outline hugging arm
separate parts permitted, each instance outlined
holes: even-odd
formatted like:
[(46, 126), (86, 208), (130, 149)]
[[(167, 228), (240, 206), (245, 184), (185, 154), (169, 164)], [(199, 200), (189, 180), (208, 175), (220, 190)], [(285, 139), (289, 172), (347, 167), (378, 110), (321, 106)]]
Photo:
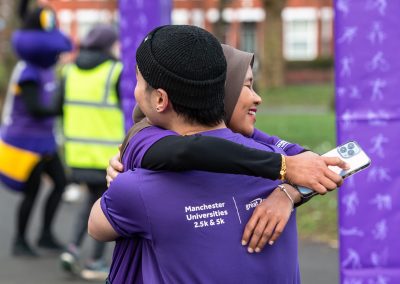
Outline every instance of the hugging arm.
[(131, 238), (138, 235), (149, 239), (151, 235), (151, 227), (148, 219), (147, 210), (144, 205), (140, 186), (141, 182), (140, 177), (133, 172), (126, 172), (121, 174), (103, 195), (93, 206), (90, 215), (88, 223), (88, 233), (95, 239), (103, 242), (116, 240), (118, 237)]
[(119, 235), (114, 229), (106, 217), (102, 210), (100, 203), (102, 199), (98, 199), (94, 204), (91, 211), (88, 222), (88, 231), (89, 235), (98, 241), (106, 242), (115, 240)]
[[(280, 176), (280, 171), (282, 163), (282, 158), (280, 154), (252, 149), (220, 138), (205, 136), (184, 136), (170, 135), (162, 138), (150, 146), (146, 151), (140, 163), (141, 167), (156, 170), (180, 171), (185, 170), (201, 170), (252, 175), (276, 179)], [(260, 252), (267, 243), (273, 244), (283, 230), (291, 215), (293, 203), (299, 203), (301, 198), (296, 189), (287, 184), (287, 193), (278, 188), (273, 191), (259, 206), (247, 224), (242, 239), (242, 245), (249, 245), (248, 252)], [(302, 160), (306, 161), (308, 165), (312, 165), (315, 159), (321, 159), (319, 155), (307, 151), (288, 160), (288, 170), (292, 171), (294, 165), (300, 166)], [(120, 164), (114, 159), (110, 161), (114, 164), (111, 168), (115, 172), (116, 165)], [(296, 180), (296, 175), (291, 175), (287, 171), (287, 176)], [(300, 172), (313, 171), (309, 166)]]
[[(171, 135), (163, 138), (152, 145), (146, 152), (141, 162), (141, 167), (153, 170), (168, 170), (172, 171), (195, 170), (200, 170), (225, 173), (239, 174), (262, 177), (274, 180), (279, 178), (282, 165), (282, 158), (280, 154), (272, 152), (263, 151), (247, 147), (222, 139), (214, 137), (195, 135), (197, 136), (175, 136)], [(338, 158), (322, 157), (317, 154), (310, 151), (304, 151), (304, 149), (296, 144), (289, 144), (298, 146), (289, 147), (292, 151), (301, 153), (291, 156), (287, 156), (284, 158), (286, 162), (286, 179), (292, 184), (310, 188), (319, 193), (323, 194), (335, 189), (342, 184), (343, 180), (341, 176), (335, 173), (328, 168), (329, 165), (345, 168), (346, 166), (344, 162)]]
[(275, 241), (279, 238), (290, 218), (293, 210), (293, 206), (301, 201), (301, 197), (298, 191), (294, 187), (289, 184), (281, 184), (274, 191), (255, 208), (251, 217), (247, 223), (242, 238), (242, 245), (248, 245), (248, 252), (251, 253), (255, 252), (258, 253), (264, 248), (266, 244), (273, 245)]
[[(342, 184), (343, 180), (342, 177), (330, 170), (327, 166), (337, 166), (344, 169), (348, 166), (344, 162), (338, 158), (322, 157), (315, 153), (304, 148), (300, 145), (283, 140), (276, 136), (272, 136), (257, 129), (256, 128), (251, 138), (259, 142), (271, 144), (283, 149), (287, 157), (285, 158), (287, 169), (286, 176), (286, 180), (293, 184), (310, 188), (321, 195), (335, 189)], [(303, 199), (300, 204), (302, 204), (309, 199)]]
[[(142, 129), (132, 137), (127, 147), (132, 146), (129, 152), (136, 152), (127, 160), (136, 159), (135, 163), (123, 163), (130, 165), (134, 164), (140, 167), (153, 170), (168, 170), (172, 171), (195, 170), (200, 170), (257, 176), (274, 180), (280, 177), (280, 171), (282, 167), (282, 158), (280, 154), (252, 149), (226, 140), (214, 137), (197, 135), (193, 136), (181, 136), (169, 134), (156, 141), (147, 140), (145, 135), (139, 139), (135, 139), (135, 135), (141, 135)], [(319, 193), (323, 194), (340, 186), (343, 180), (340, 176), (329, 169), (329, 165), (345, 168), (345, 163), (338, 158), (322, 157), (310, 151), (307, 151), (297, 155), (285, 157), (286, 165), (286, 178), (290, 183), (310, 188)], [(107, 172), (107, 180), (109, 184), (117, 174), (116, 169), (119, 165), (118, 159), (114, 157), (110, 162)], [(141, 146), (138, 151), (135, 143), (149, 144), (145, 147)]]
[(192, 135), (194, 136), (174, 136), (170, 135), (163, 138), (152, 145), (147, 151), (142, 160), (141, 165), (144, 168), (154, 170), (184, 171), (187, 170), (199, 170), (224, 173), (239, 174), (262, 177), (274, 180), (278, 178), (281, 167), (281, 155), (277, 153), (258, 150), (251, 148), (219, 138), (208, 136)]
[[(276, 180), (280, 176), (279, 172), (281, 168), (281, 158), (280, 154), (272, 152), (268, 152), (246, 147), (220, 138), (205, 136), (196, 135), (192, 136), (169, 136), (162, 139), (151, 146), (144, 156), (142, 163), (143, 168), (155, 170), (168, 170), (175, 171), (192, 170), (194, 169), (215, 172), (239, 174), (255, 176)], [(274, 145), (284, 150), (286, 155), (295, 155), (307, 151), (304, 148), (297, 144), (287, 142), (276, 136), (271, 136), (261, 131), (256, 129), (251, 138), (258, 142), (266, 144)]]
[(259, 142), (266, 144), (274, 145), (280, 148), (284, 151), (287, 156), (291, 156), (299, 154), (304, 152), (308, 150), (298, 144), (289, 142), (284, 140), (277, 136), (272, 136), (258, 129), (255, 129), (251, 138), (256, 141)]

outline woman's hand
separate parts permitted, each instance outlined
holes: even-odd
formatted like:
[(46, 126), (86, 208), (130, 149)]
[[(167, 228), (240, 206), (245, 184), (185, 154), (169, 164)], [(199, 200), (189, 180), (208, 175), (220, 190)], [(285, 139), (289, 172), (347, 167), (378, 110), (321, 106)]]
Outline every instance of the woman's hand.
[(286, 164), (286, 179), (291, 183), (299, 186), (303, 186), (309, 188), (318, 193), (323, 195), (330, 191), (334, 190), (343, 183), (343, 178), (338, 174), (329, 169), (328, 166), (336, 166), (347, 170), (349, 167), (344, 161), (336, 157), (328, 157), (320, 156), (310, 151), (309, 151), (293, 156), (285, 156)]
[(296, 203), (300, 201), (301, 197), (299, 193), (295, 188), (288, 184), (284, 184), (285, 189), (292, 199), (292, 200), (288, 197), (285, 192), (278, 187), (265, 199), (256, 207), (250, 219), (246, 225), (244, 233), (242, 237), (242, 245), (248, 245), (248, 253), (259, 252), (263, 249), (267, 242), (271, 245), (275, 242), (283, 231), (290, 217), (293, 210), (293, 205), (292, 201)]
[(107, 183), (107, 187), (109, 187), (111, 183), (118, 175), (120, 173), (123, 171), (123, 165), (120, 160), (120, 153), (119, 153), (113, 157), (109, 160), (109, 166), (108, 166), (106, 171), (107, 173), (106, 177)]

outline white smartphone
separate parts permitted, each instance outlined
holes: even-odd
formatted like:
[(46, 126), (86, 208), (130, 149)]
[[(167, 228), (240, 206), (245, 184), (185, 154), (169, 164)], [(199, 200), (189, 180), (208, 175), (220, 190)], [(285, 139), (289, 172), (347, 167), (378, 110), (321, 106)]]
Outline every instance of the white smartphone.
[[(328, 157), (338, 157), (345, 161), (351, 167), (347, 170), (344, 170), (338, 167), (334, 166), (329, 166), (330, 169), (345, 178), (356, 173), (370, 165), (371, 161), (367, 154), (363, 150), (357, 142), (353, 141), (349, 141), (322, 155)], [(309, 197), (313, 195), (318, 194), (312, 190), (306, 187), (298, 186), (299, 192), (305, 197)]]

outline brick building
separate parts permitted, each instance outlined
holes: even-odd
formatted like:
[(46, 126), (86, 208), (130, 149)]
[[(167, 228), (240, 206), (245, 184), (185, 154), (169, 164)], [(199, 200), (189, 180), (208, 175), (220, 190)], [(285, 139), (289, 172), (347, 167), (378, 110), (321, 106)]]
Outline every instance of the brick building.
[(99, 22), (117, 24), (118, 20), (118, 0), (50, 0), (50, 5), (57, 10), (60, 27), (63, 31), (71, 35), (74, 41), (78, 42), (88, 31), (92, 26)]
[[(216, 24), (220, 22), (220, 16), (225, 26), (224, 42), (244, 50), (256, 52), (263, 49), (263, 24), (266, 14), (263, 8), (260, 0), (194, 0), (190, 1), (180, 0), (175, 0), (172, 15), (172, 19), (173, 23), (198, 25), (212, 31), (216, 30)], [(283, 44), (284, 48), (283, 52), (284, 56), (287, 60), (312, 60), (322, 56), (332, 56), (333, 21), (332, 0), (287, 0), (287, 5), (282, 14), (283, 24)]]
[[(223, 41), (236, 47), (244, 50), (256, 52), (263, 49), (263, 30), (264, 20), (267, 16), (263, 8), (260, 0), (173, 0), (172, 23), (177, 24), (191, 24), (200, 26), (212, 32), (216, 33), (222, 24), (222, 35)], [(283, 55), (288, 60), (312, 60), (321, 57), (328, 57), (333, 55), (333, 19), (332, 0), (287, 0), (287, 5), (282, 13), (283, 25)], [(58, 10), (61, 28), (77, 40), (95, 23), (102, 22), (114, 23), (118, 22), (118, 0), (51, 0), (52, 5)]]

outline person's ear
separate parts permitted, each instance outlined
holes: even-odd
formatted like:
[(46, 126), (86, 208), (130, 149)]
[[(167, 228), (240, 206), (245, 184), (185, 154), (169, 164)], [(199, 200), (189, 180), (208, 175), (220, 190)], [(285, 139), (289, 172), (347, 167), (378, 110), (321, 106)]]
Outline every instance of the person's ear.
[(156, 94), (156, 110), (157, 112), (161, 112), (165, 111), (169, 104), (169, 100), (167, 92), (163, 89), (159, 88), (155, 90)]

